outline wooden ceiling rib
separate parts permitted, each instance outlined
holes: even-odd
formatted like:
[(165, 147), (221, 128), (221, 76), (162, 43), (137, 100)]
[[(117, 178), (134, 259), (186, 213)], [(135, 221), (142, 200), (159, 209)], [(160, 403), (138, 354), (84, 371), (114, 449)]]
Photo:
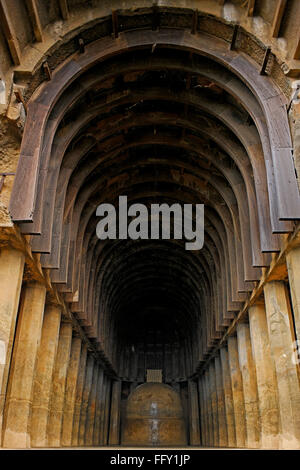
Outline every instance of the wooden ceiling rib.
[(67, 0), (59, 0), (59, 5), (61, 13), (63, 20), (68, 20), (69, 16), (69, 13), (68, 4)]
[(251, 17), (255, 14), (254, 13), (256, 0), (248, 0), (247, 14), (250, 18)]
[(21, 62), (21, 53), (19, 43), (15, 32), (12, 24), (10, 18), (7, 6), (4, 0), (0, 0), (0, 20), (3, 30), (11, 55), (14, 64), (18, 66)]
[(39, 16), (37, 7), (36, 0), (26, 0), (26, 5), (32, 25), (36, 41), (38, 42), (42, 42), (43, 40), (43, 35), (42, 28)]
[(272, 25), (272, 37), (278, 37), (282, 20), (284, 15), (287, 2), (287, 0), (277, 0), (277, 4)]
[[(291, 152), (291, 142), (284, 97), (268, 76), (261, 75), (258, 67), (222, 40), (197, 32), (198, 15), (195, 11), (184, 29), (162, 28), (164, 18), (159, 8), (153, 6), (149, 28), (124, 32), (117, 11), (108, 17), (112, 35), (87, 44), (83, 39), (77, 51), (57, 69), (51, 67), (51, 57), (44, 72), (49, 75), (29, 101), (20, 158), (10, 208), (13, 219), (24, 234), (32, 234), (31, 250), (41, 254), (41, 265), (50, 271), (50, 277), (110, 369), (122, 375), (118, 358), (122, 348), (128, 348), (129, 340), (138, 343), (141, 335), (145, 341), (149, 315), (159, 321), (158, 306), (163, 312), (163, 342), (172, 342), (165, 328), (167, 322), (182, 348), (191, 348), (193, 360), (180, 371), (184, 377), (193, 374), (205, 360), (260, 278), (262, 268), (269, 265), (272, 254), (280, 249), (278, 234), (292, 231), (293, 221), (300, 218), (299, 196)], [(128, 204), (142, 202), (149, 206), (152, 202), (205, 203), (205, 246), (198, 252), (186, 252), (182, 240), (98, 240), (96, 236), (96, 208), (102, 201), (117, 204), (119, 195), (128, 195)], [(268, 61), (265, 56), (264, 71)]]

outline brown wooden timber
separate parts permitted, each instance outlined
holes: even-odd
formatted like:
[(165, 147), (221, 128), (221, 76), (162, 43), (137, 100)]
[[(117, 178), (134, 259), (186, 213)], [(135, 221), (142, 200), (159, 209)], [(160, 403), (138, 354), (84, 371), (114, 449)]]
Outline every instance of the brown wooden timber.
[(300, 37), (298, 40), (297, 46), (294, 53), (294, 57), (292, 57), (296, 60), (300, 60)]
[(271, 48), (269, 47), (267, 47), (265, 53), (263, 61), (260, 72), (260, 75), (266, 75), (266, 69), (268, 64), (269, 56), (270, 58)]
[(21, 62), (21, 52), (17, 37), (10, 19), (8, 10), (7, 5), (4, 0), (0, 0), (0, 20), (3, 30), (10, 52), (14, 65), (19, 65)]
[(69, 19), (69, 15), (68, 4), (67, 0), (59, 0), (59, 5), (62, 17), (65, 21)]
[(255, 4), (255, 0), (248, 0), (248, 3), (247, 14), (250, 18), (251, 17), (254, 15)]
[(281, 24), (284, 15), (285, 9), (287, 2), (287, 0), (277, 0), (277, 4), (271, 29), (272, 31), (272, 37), (278, 37)]
[(26, 0), (26, 4), (27, 8), (33, 28), (34, 33), (36, 41), (41, 42), (43, 41), (43, 37), (42, 28), (40, 20), (36, 3), (36, 0)]
[(198, 9), (194, 10), (192, 19), (192, 23), (191, 34), (196, 34), (197, 30), (198, 22), (198, 10), (196, 10)]
[(118, 30), (118, 15), (116, 10), (112, 10), (112, 22), (113, 36), (114, 38), (118, 38), (119, 33)]

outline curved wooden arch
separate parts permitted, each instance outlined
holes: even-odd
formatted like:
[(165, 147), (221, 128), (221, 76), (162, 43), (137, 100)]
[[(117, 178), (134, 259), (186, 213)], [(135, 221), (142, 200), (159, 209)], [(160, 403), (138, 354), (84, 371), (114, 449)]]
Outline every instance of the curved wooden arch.
[[(107, 37), (87, 45), (84, 54), (76, 53), (55, 70), (50, 81), (42, 84), (29, 101), (21, 153), (10, 206), (12, 217), (24, 233), (32, 234), (32, 251), (42, 253), (41, 265), (50, 269), (50, 277), (108, 362), (115, 367), (119, 347), (114, 340), (120, 332), (118, 325), (122, 311), (140, 303), (155, 292), (158, 298), (173, 299), (170, 308), (175, 305), (177, 328), (189, 321), (188, 335), (179, 344), (193, 358), (184, 365), (190, 374), (204, 358), (254, 287), (253, 281), (259, 280), (262, 266), (268, 265), (270, 257), (264, 253), (279, 250), (278, 233), (292, 231), (292, 221), (300, 218), (299, 193), (294, 171), (285, 99), (269, 77), (259, 75), (258, 67), (237, 51), (230, 51), (224, 41), (201, 34), (191, 34), (184, 30), (162, 29), (158, 31), (130, 31), (122, 33), (117, 40)], [(159, 193), (166, 201), (179, 200), (184, 203), (205, 202), (207, 206), (205, 232), (207, 239), (201, 254), (186, 254), (177, 240), (170, 243), (171, 249), (159, 244), (146, 248), (99, 241), (95, 236), (95, 207), (107, 198), (113, 203), (121, 193), (127, 194), (129, 202), (149, 200)], [(85, 112), (80, 109), (83, 100), (105, 80), (117, 80), (119, 73), (155, 72), (163, 66), (163, 58), (158, 52), (167, 49), (178, 51), (178, 61), (173, 57), (164, 65), (168, 71), (186, 74), (186, 89), (169, 91), (162, 85), (144, 87), (133, 79), (133, 84), (94, 94), (96, 99)], [(176, 106), (190, 111), (179, 118), (175, 112), (150, 112), (145, 105), (144, 114), (124, 110), (144, 101), (148, 104), (176, 102)], [(211, 81), (224, 95), (223, 101), (192, 89), (188, 82), (191, 74)], [(185, 153), (168, 162), (160, 153), (159, 163), (148, 161), (140, 152), (148, 146), (171, 155), (172, 149)], [(139, 58), (135, 63), (125, 64), (125, 53), (153, 53), (153, 44), (158, 54), (150, 64), (144, 64)], [(240, 106), (250, 122), (243, 122), (236, 113)], [(124, 57), (118, 71), (111, 66)], [(95, 71), (101, 63), (103, 71), (96, 76)], [(188, 53), (195, 58), (188, 63), (186, 59)], [(154, 252), (159, 258), (152, 259), (150, 253)], [(202, 344), (195, 346), (197, 336)]]

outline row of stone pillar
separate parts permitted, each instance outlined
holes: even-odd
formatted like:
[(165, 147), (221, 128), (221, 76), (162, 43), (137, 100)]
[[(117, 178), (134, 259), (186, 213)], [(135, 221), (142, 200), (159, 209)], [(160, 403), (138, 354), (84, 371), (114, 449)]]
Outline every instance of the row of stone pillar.
[[(198, 386), (199, 391), (201, 439), (203, 446), (262, 448), (289, 448), (294, 449), (300, 447), (300, 402), (299, 369), (296, 344), (295, 323), (291, 310), (288, 290), (284, 281), (272, 281), (265, 284), (262, 301), (249, 308), (247, 321), (238, 324), (235, 336), (230, 336), (204, 373), (199, 379)], [(300, 292), (292, 293), (293, 300)]]
[(62, 320), (61, 309), (58, 305), (46, 304), (46, 289), (43, 284), (36, 282), (22, 284), (24, 265), (24, 255), (19, 251), (9, 248), (0, 251), (0, 385), (1, 389), (0, 416), (1, 440), (3, 447), (10, 448), (106, 445), (108, 435), (111, 379), (105, 375), (103, 370), (80, 337), (74, 335), (71, 323)]

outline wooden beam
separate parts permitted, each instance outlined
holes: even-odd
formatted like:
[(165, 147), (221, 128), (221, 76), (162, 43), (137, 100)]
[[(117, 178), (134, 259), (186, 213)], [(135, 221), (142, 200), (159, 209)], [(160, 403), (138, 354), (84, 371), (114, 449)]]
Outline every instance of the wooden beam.
[(263, 61), (263, 63), (260, 71), (260, 75), (265, 75), (266, 73), (266, 69), (268, 62), (271, 51), (271, 48), (269, 47), (267, 47)]
[(248, 5), (247, 16), (252, 17), (254, 14), (255, 4), (255, 0), (248, 0)]
[(239, 25), (237, 24), (235, 25), (234, 26), (231, 42), (230, 46), (230, 50), (234, 50), (237, 37), (239, 29)]
[(294, 53), (294, 57), (292, 57), (296, 60), (300, 60), (300, 37), (298, 40), (298, 43)]
[(27, 112), (27, 105), (24, 99), (23, 94), (20, 88), (16, 87), (14, 91), (14, 92), (17, 102), (22, 103), (24, 107), (26, 114)]
[(66, 21), (69, 17), (69, 13), (67, 0), (59, 0), (59, 4), (62, 18)]
[(79, 38), (78, 41), (79, 49), (80, 53), (84, 53), (85, 51), (85, 47), (84, 40), (81, 38)]
[(272, 30), (272, 37), (278, 37), (279, 32), (284, 13), (287, 1), (288, 0), (278, 0), (277, 2), (277, 6), (275, 11), (271, 32)]
[(193, 14), (192, 23), (191, 34), (196, 34), (197, 30), (198, 22), (198, 10), (196, 10), (198, 9), (194, 10)]
[(112, 10), (112, 20), (113, 36), (114, 38), (118, 38), (118, 16), (116, 10)]
[(157, 31), (159, 29), (160, 23), (159, 8), (157, 4), (155, 2), (152, 6), (152, 29), (153, 31)]
[(0, 0), (0, 23), (5, 36), (13, 62), (15, 65), (19, 65), (21, 62), (21, 53), (18, 41), (16, 36), (11, 22), (9, 16), (8, 11), (5, 0)]
[(43, 41), (42, 31), (42, 27), (41, 25), (39, 16), (36, 3), (36, 0), (26, 0), (26, 4), (27, 8), (33, 28), (34, 33), (36, 40), (36, 41), (41, 42)]
[(51, 70), (47, 61), (46, 60), (43, 64), (43, 69), (47, 77), (47, 80), (51, 80), (52, 76)]

